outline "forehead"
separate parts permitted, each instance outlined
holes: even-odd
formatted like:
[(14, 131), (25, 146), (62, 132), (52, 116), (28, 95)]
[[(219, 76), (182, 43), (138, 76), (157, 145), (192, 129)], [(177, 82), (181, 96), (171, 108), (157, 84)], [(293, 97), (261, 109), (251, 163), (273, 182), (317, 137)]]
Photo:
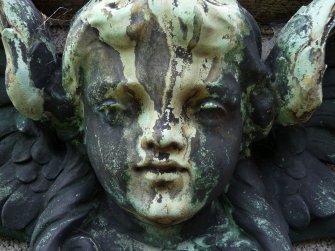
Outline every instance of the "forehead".
[(159, 50), (162, 57), (164, 53), (171, 59), (180, 58), (187, 59), (191, 62), (193, 56), (203, 56), (210, 59), (219, 56), (224, 57), (224, 63), (233, 65), (241, 61), (243, 56), (243, 38), (250, 33), (245, 17), (237, 3), (231, 0), (211, 1), (201, 0), (173, 1), (169, 0), (133, 1), (116, 1), (104, 0), (100, 1), (93, 1), (79, 17), (83, 23), (97, 31), (99, 39), (120, 53), (121, 59), (126, 71), (133, 68), (135, 58), (131, 55), (131, 51), (136, 55), (145, 54), (148, 59)]
[(124, 70), (120, 54), (110, 46), (98, 41), (94, 46), (94, 55), (90, 54), (87, 58), (86, 65), (88, 66), (84, 72), (85, 86), (84, 90), (91, 104), (100, 103), (106, 99), (114, 98), (118, 100), (122, 99), (129, 94), (137, 99), (141, 103), (150, 100), (156, 111), (163, 111), (168, 107), (175, 108), (179, 102), (185, 103), (190, 98), (196, 98), (196, 100), (210, 98), (215, 98), (231, 105), (237, 105), (240, 101), (241, 91), (240, 86), (235, 77), (230, 73), (222, 73), (222, 61), (217, 57), (210, 60), (204, 57), (195, 57), (193, 62), (189, 64), (179, 66), (184, 68), (179, 76), (169, 65), (169, 59), (159, 50), (153, 52), (152, 58), (148, 58), (148, 61), (144, 60), (140, 60), (135, 64), (134, 73), (135, 77), (130, 76)]
[(115, 83), (120, 82), (139, 83), (144, 86), (147, 92), (161, 97), (167, 89), (172, 90), (179, 86), (191, 83), (195, 86), (202, 83), (214, 83), (222, 75), (232, 75), (238, 81), (239, 74), (238, 65), (243, 59), (243, 37), (247, 35), (249, 31), (242, 13), (235, 1), (161, 1), (103, 1), (97, 2), (88, 7), (90, 11), (84, 12), (80, 17), (91, 29), (96, 31), (96, 40), (86, 51), (96, 51), (95, 55), (88, 53), (87, 62), (99, 59), (96, 64), (89, 64), (111, 79), (106, 81)]
[(246, 23), (244, 15), (241, 9), (235, 1), (229, 1), (225, 0), (221, 1), (191, 0), (155, 0), (147, 1), (143, 0), (127, 1), (117, 1), (103, 0), (98, 2), (94, 2), (88, 7), (89, 11), (84, 11), (80, 18), (99, 31), (100, 39), (114, 47), (118, 47), (122, 48), (134, 46), (134, 40), (142, 39), (146, 34), (143, 32), (149, 29), (152, 31), (159, 28), (165, 34), (170, 46), (180, 46), (185, 48), (194, 49), (199, 53), (207, 53), (211, 51), (215, 53), (222, 50), (231, 48), (239, 37), (243, 37), (247, 31)]

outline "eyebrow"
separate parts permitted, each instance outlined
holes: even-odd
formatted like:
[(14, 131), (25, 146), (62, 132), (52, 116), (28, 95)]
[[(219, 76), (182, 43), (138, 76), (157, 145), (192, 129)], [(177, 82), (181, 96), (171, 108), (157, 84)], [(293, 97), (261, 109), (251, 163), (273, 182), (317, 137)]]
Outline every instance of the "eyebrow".
[(213, 95), (214, 93), (217, 94), (219, 99), (228, 104), (233, 106), (238, 105), (240, 104), (241, 98), (242, 93), (240, 84), (235, 78), (232, 74), (226, 74), (221, 77), (221, 78), (214, 82), (206, 84), (208, 91)]
[(216, 86), (208, 86), (207, 89), (208, 89), (210, 94), (213, 95), (214, 93), (217, 94), (217, 98), (227, 104), (232, 106), (239, 105), (241, 100), (241, 91), (239, 87), (237, 88), (228, 87)]
[(121, 81), (112, 81), (112, 82), (105, 80), (107, 81), (97, 81), (87, 85), (86, 90), (87, 94), (85, 95), (87, 96), (89, 100), (96, 102), (100, 102), (103, 100), (104, 96), (106, 93), (110, 88), (115, 89), (116, 89), (117, 86), (123, 82)]
[(136, 98), (137, 98), (142, 95), (140, 95), (138, 90), (144, 89), (143, 88), (143, 87), (140, 83), (134, 82), (120, 81), (120, 80), (109, 82), (111, 81), (104, 80), (106, 81), (98, 81), (87, 86), (87, 95), (91, 101), (96, 102), (101, 102), (106, 98), (105, 96), (107, 92), (111, 89), (115, 90), (120, 86), (124, 87), (119, 91), (126, 93), (127, 93)]

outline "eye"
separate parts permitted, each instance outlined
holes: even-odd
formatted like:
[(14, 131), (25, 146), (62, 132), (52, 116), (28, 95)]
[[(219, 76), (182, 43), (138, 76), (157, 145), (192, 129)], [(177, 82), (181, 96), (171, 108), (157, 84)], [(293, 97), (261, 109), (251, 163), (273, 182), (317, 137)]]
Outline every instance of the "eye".
[(102, 102), (102, 103), (98, 105), (96, 110), (102, 115), (106, 122), (107, 122), (113, 125), (120, 125), (124, 123), (127, 118), (131, 115), (131, 112), (123, 105), (112, 99), (109, 99)]
[(220, 125), (223, 121), (224, 117), (226, 116), (227, 112), (225, 108), (222, 104), (215, 100), (207, 100), (199, 104), (198, 108), (195, 113), (196, 118), (199, 122), (200, 123), (209, 126), (216, 126)]

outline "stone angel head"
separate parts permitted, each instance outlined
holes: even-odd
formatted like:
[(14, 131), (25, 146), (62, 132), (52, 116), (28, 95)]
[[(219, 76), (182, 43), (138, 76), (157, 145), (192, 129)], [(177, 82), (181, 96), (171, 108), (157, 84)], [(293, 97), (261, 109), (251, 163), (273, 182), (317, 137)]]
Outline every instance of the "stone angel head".
[[(268, 185), (261, 177), (269, 175), (255, 159), (262, 159), (262, 155), (253, 147), (255, 142), (278, 142), (270, 134), (279, 128), (305, 123), (322, 101), (322, 80), (326, 69), (325, 58), (327, 41), (331, 41), (331, 32), (334, 26), (334, 1), (315, 0), (308, 6), (303, 8), (286, 24), (266, 61), (262, 60), (261, 35), (257, 24), (251, 15), (234, 0), (169, 1), (153, 0), (91, 0), (77, 13), (70, 28), (61, 62), (57, 57), (46, 30), (40, 28), (44, 18), (29, 0), (19, 1), (0, 1), (2, 38), (7, 61), (5, 90), (13, 106), (27, 119), (44, 132), (43, 125), (50, 125), (47, 135), (57, 135), (58, 145), (69, 145), (86, 148), (88, 159), (83, 158), (100, 185), (96, 197), (80, 219), (70, 224), (60, 239), (42, 231), (47, 224), (45, 219), (52, 214), (47, 202), (39, 213), (31, 244), (34, 250), (72, 249), (78, 247), (94, 250), (157, 250), (164, 248), (182, 250), (251, 250), (271, 249), (287, 250), (291, 248), (289, 232), (290, 219), (278, 205), (280, 198), (270, 199), (271, 195), (259, 190), (260, 185), (270, 191)], [(253, 203), (260, 203), (256, 211), (262, 218), (257, 222), (252, 216)], [(53, 213), (60, 222), (59, 210), (67, 211), (71, 202), (67, 202)], [(258, 181), (245, 190), (243, 185), (237, 185), (240, 178), (245, 182)], [(57, 195), (61, 204), (63, 191)], [(273, 227), (267, 231), (265, 222)], [(246, 217), (240, 213), (250, 210)], [(334, 214), (335, 207), (326, 216)], [(284, 156), (284, 150), (277, 150)]]

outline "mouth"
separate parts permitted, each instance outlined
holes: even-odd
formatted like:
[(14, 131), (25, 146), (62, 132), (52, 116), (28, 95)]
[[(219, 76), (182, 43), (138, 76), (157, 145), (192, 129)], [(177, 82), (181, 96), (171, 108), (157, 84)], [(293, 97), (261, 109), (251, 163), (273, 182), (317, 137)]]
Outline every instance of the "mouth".
[(150, 172), (158, 174), (169, 173), (184, 172), (188, 172), (188, 168), (187, 168), (182, 165), (181, 165), (175, 161), (170, 161), (166, 162), (151, 162), (138, 165), (135, 166), (134, 169), (137, 172)]
[(162, 181), (171, 182), (177, 180), (181, 176), (185, 174), (188, 174), (188, 169), (185, 167), (176, 162), (172, 161), (173, 162), (151, 162), (147, 164), (135, 166), (134, 169), (135, 173), (141, 175), (146, 179), (150, 181)]

